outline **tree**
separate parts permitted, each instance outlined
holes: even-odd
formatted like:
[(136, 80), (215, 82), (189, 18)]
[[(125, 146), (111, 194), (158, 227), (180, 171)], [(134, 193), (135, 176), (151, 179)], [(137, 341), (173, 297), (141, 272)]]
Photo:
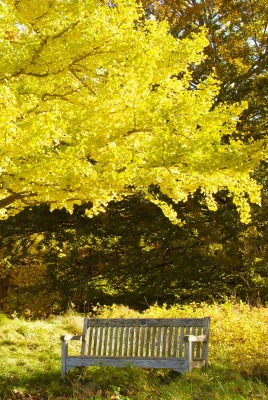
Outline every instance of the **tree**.
[(2, 55), (0, 63), (1, 138), (0, 149), (1, 170), (0, 185), (1, 218), (17, 213), (25, 207), (46, 203), (53, 209), (64, 207), (72, 213), (74, 204), (91, 203), (92, 207), (86, 213), (91, 216), (103, 210), (108, 203), (139, 192), (161, 207), (163, 211), (175, 224), (179, 221), (171, 204), (186, 200), (200, 188), (211, 210), (216, 208), (214, 194), (219, 190), (227, 188), (238, 208), (243, 222), (249, 221), (249, 202), (260, 203), (260, 187), (251, 176), (251, 172), (265, 156), (263, 142), (244, 143), (236, 136), (236, 126), (245, 104), (217, 103), (220, 86), (211, 73), (197, 83), (193, 78), (193, 70), (204, 61), (203, 49), (208, 43), (205, 30), (201, 30), (187, 38), (179, 40), (170, 35), (168, 24), (144, 19), (142, 9), (132, 0), (105, 1), (95, 0), (75, 1), (51, 0), (8, 0), (0, 3), (2, 17), (0, 50)]
[(176, 206), (185, 223), (182, 228), (173, 224), (164, 216), (158, 207), (139, 196), (133, 196), (123, 201), (109, 204), (106, 211), (89, 220), (84, 214), (85, 206), (75, 207), (72, 216), (64, 210), (49, 211), (48, 205), (35, 207), (31, 210), (27, 208), (17, 215), (0, 222), (0, 309), (7, 314), (15, 313), (36, 316), (65, 311), (73, 302), (77, 311), (89, 311), (97, 304), (122, 304), (141, 310), (156, 302), (167, 304), (225, 300), (227, 296), (234, 295), (241, 300), (256, 304), (267, 302), (267, 234), (264, 220), (261, 237), (254, 225), (250, 224), (245, 227), (239, 220), (238, 214), (230, 198), (222, 202), (223, 194), (219, 198), (219, 206), (217, 212), (209, 211), (202, 203), (202, 197), (200, 193), (183, 204)]
[[(268, 81), (267, 77), (268, 53), (268, 38), (267, 34), (268, 20), (268, 6), (265, 0), (251, 0), (247, 1), (233, 0), (182, 0), (172, 1), (168, 0), (158, 1), (142, 0), (148, 18), (153, 16), (158, 20), (166, 20), (170, 25), (170, 30), (173, 35), (181, 38), (188, 37), (201, 27), (206, 26), (208, 34), (209, 45), (204, 50), (207, 57), (204, 62), (194, 69), (194, 80), (207, 76), (213, 69), (222, 83), (217, 101), (248, 101), (248, 109), (243, 112), (239, 122), (237, 136), (246, 143), (257, 141), (261, 138), (267, 138), (267, 97)], [(242, 272), (241, 278), (240, 289), (245, 290), (249, 299), (257, 282), (259, 295), (263, 299), (263, 294), (267, 289), (267, 248), (266, 244), (267, 230), (266, 226), (267, 216), (267, 163), (263, 162), (254, 173), (255, 179), (263, 185), (261, 207), (253, 207), (252, 223), (246, 227), (234, 218), (231, 204), (223, 197), (226, 208), (223, 220), (216, 221), (218, 224), (229, 225), (233, 233), (231, 241), (222, 241), (225, 254), (233, 254), (226, 264), (231, 263), (234, 270)], [(210, 237), (212, 229), (208, 220), (204, 211), (204, 225), (200, 228), (199, 237)], [(201, 258), (196, 253), (196, 259), (202, 262)], [(214, 236), (217, 245), (218, 236)], [(224, 265), (222, 258), (220, 266)], [(206, 226), (207, 232), (203, 233)], [(226, 137), (227, 143), (230, 138)]]
[(267, 34), (268, 20), (268, 6), (266, 0), (251, 0), (247, 1), (235, 0), (228, 1), (224, 0), (179, 0), (175, 1), (167, 0), (160, 1), (142, 0), (147, 16), (152, 15), (159, 20), (167, 20), (170, 25), (172, 34), (176, 37), (187, 37), (202, 27), (207, 26), (209, 44), (205, 49), (206, 59), (195, 71), (195, 78), (199, 79), (214, 70), (222, 83), (218, 101), (248, 101), (250, 107), (243, 113), (243, 117), (240, 123), (240, 129), (244, 136), (254, 138), (266, 137), (268, 124), (267, 117), (267, 90), (268, 86), (267, 73), (267, 58), (268, 38)]

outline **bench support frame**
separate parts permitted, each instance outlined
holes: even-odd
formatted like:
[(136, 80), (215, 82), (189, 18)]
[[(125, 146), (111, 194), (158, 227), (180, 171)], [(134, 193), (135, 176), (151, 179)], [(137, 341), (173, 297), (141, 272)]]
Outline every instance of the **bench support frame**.
[[(205, 318), (173, 319), (95, 319), (85, 318), (83, 335), (61, 335), (62, 347), (62, 377), (64, 378), (70, 369), (77, 367), (102, 366), (101, 365), (123, 367), (129, 365), (146, 368), (168, 368), (183, 373), (194, 368), (208, 367), (208, 350), (210, 317)], [(69, 343), (72, 339), (81, 341), (81, 355), (69, 355)], [(197, 332), (202, 334), (192, 334)]]

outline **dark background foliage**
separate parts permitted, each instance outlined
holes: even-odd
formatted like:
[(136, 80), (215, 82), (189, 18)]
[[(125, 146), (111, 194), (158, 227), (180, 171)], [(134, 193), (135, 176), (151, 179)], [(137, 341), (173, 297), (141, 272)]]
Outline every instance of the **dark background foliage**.
[[(252, 207), (252, 222), (248, 225), (242, 224), (228, 194), (223, 192), (217, 195), (218, 211), (210, 212), (203, 203), (202, 195), (198, 193), (184, 204), (177, 204), (177, 212), (185, 224), (181, 227), (173, 225), (165, 218), (157, 207), (137, 196), (109, 205), (107, 212), (91, 219), (84, 216), (86, 205), (76, 208), (72, 216), (63, 210), (50, 211), (46, 205), (31, 209), (26, 209), (18, 215), (0, 223), (0, 307), (5, 312), (31, 310), (36, 313), (64, 312), (72, 303), (81, 311), (89, 311), (98, 303), (103, 304), (122, 303), (140, 310), (155, 302), (168, 304), (222, 300), (231, 295), (254, 303), (267, 302), (268, 276), (267, 251), (267, 166), (264, 162), (255, 173), (256, 180), (263, 184), (262, 205)], [(264, 0), (241, 1), (211, 0), (164, 0), (160, 2), (149, 0), (142, 0), (147, 16), (162, 20), (166, 19), (170, 24), (170, 33), (179, 38), (187, 37), (204, 25), (207, 29), (209, 44), (205, 50), (208, 58), (193, 71), (193, 84), (214, 71), (222, 83), (217, 102), (248, 101), (248, 107), (239, 122), (237, 140), (250, 141), (265, 139), (267, 134), (268, 44), (267, 28), (268, 24), (268, 6)]]

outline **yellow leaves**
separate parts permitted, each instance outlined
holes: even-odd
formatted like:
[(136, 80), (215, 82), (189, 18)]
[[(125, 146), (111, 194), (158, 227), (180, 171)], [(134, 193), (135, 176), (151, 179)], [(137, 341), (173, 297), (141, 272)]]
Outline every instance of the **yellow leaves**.
[(233, 63), (236, 69), (237, 69), (237, 73), (242, 75), (248, 72), (252, 67), (251, 65), (245, 64), (246, 63), (242, 61), (244, 61), (243, 58), (234, 58), (233, 61)]
[(172, 207), (172, 206), (167, 204), (167, 203), (159, 201), (160, 200), (151, 200), (153, 203), (160, 207), (163, 213), (172, 223), (176, 225), (183, 226), (183, 225), (182, 221), (178, 218), (177, 213)]
[(29, 2), (24, 0), (20, 0), (19, 2), (11, 1), (8, 2), (13, 5), (18, 9), (19, 15), (29, 22), (33, 22), (34, 20), (39, 18), (41, 17), (48, 12), (49, 8), (49, 1), (45, 0), (40, 1), (36, 0), (31, 1), (31, 8)]
[(160, 207), (163, 213), (174, 225), (183, 226), (184, 224), (184, 222), (179, 219), (177, 213), (172, 206), (173, 205), (168, 204), (165, 202), (159, 199), (158, 196), (154, 196), (147, 191), (146, 190), (145, 196), (146, 198), (159, 207)]
[(209, 44), (209, 42), (207, 38), (207, 30), (204, 28), (200, 28), (202, 29), (199, 29), (198, 33), (192, 33), (190, 38), (185, 38), (180, 41), (176, 41), (176, 44), (181, 54), (181, 59), (183, 60), (188, 59), (190, 63), (200, 64), (206, 57), (204, 53), (203, 52), (204, 48)]
[[(199, 188), (203, 188), (210, 209), (217, 208), (212, 196), (218, 190), (227, 188), (235, 196), (237, 204), (246, 221), (246, 193), (250, 193), (250, 201), (259, 201), (259, 189), (248, 175), (264, 155), (263, 149), (253, 144), (247, 145), (231, 138), (244, 105), (213, 104), (219, 90), (219, 81), (212, 75), (191, 90), (192, 76), (188, 69), (189, 64), (201, 62), (204, 57), (202, 50), (207, 43), (206, 32), (201, 31), (190, 39), (177, 40), (169, 34), (167, 24), (154, 21), (138, 23), (141, 8), (133, 1), (119, 0), (118, 7), (112, 8), (97, 1), (38, 1), (21, 0), (17, 6), (9, 0), (8, 31), (13, 32), (12, 27), (21, 31), (20, 43), (13, 46), (0, 61), (0, 102), (1, 150), (0, 157), (2, 170), (0, 196), (5, 197), (9, 192), (30, 194), (28, 201), (38, 204), (44, 201), (55, 207), (64, 207), (71, 212), (74, 204), (90, 202), (94, 205), (87, 215), (93, 215), (104, 210), (108, 202), (155, 185), (174, 202), (184, 201)], [(158, 205), (173, 223), (179, 222), (171, 205), (157, 200)], [(13, 213), (23, 208), (22, 200), (13, 202)], [(229, 144), (223, 144), (222, 137), (230, 137)], [(21, 28), (15, 28), (17, 20)], [(244, 179), (238, 178), (243, 173)]]

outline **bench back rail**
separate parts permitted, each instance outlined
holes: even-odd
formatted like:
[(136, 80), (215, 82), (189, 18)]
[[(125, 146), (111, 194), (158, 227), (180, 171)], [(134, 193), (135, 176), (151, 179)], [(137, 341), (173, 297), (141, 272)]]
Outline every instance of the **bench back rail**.
[[(199, 336), (204, 335), (208, 335), (208, 331), (203, 319), (94, 319), (86, 318), (84, 322), (84, 328), (83, 332), (84, 338), (81, 355), (98, 356), (133, 357), (174, 357), (181, 358), (185, 356), (184, 336), (189, 335)], [(204, 342), (195, 342), (193, 345), (193, 358), (204, 358), (203, 353), (205, 349)]]

